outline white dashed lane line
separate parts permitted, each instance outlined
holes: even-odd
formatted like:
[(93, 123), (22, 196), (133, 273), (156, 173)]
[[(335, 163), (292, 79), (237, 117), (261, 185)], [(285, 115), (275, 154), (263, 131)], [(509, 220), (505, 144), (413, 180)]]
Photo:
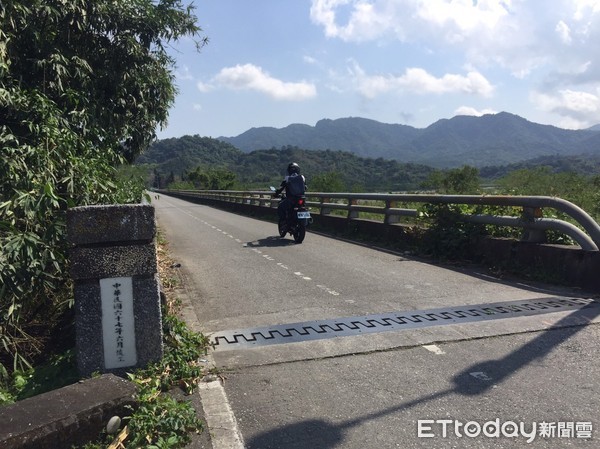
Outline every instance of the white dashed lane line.
[[(183, 209), (174, 206), (185, 214), (216, 231), (233, 239), (236, 243), (240, 243), (244, 248), (248, 248), (248, 244), (244, 243), (238, 238), (230, 234), (226, 231), (222, 230), (206, 221), (199, 218)], [(277, 262), (275, 258), (267, 254), (263, 254), (263, 252), (255, 247), (251, 250), (260, 255), (266, 260), (276, 262), (277, 266), (288, 271), (290, 268), (281, 262)], [(316, 287), (334, 296), (340, 296), (340, 293), (324, 285), (317, 284)], [(296, 270), (293, 274), (307, 281), (311, 281), (314, 279)]]

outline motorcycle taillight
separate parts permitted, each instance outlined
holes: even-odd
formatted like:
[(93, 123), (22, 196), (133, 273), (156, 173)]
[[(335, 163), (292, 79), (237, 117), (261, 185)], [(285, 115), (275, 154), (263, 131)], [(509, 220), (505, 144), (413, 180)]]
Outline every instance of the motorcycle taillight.
[(301, 199), (298, 199), (298, 204), (299, 206), (303, 206), (305, 201), (303, 198), (299, 198)]

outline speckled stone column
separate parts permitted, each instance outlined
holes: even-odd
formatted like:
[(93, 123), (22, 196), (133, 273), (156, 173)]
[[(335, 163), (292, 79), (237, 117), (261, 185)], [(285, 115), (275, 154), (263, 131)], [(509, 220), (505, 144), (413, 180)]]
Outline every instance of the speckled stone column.
[(88, 376), (95, 372), (121, 375), (160, 359), (163, 353), (162, 344), (162, 328), (157, 261), (155, 244), (156, 226), (153, 206), (146, 204), (135, 205), (87, 206), (70, 209), (67, 215), (67, 225), (68, 241), (72, 246), (69, 254), (71, 275), (74, 282), (76, 317), (76, 348), (78, 369), (82, 376)]

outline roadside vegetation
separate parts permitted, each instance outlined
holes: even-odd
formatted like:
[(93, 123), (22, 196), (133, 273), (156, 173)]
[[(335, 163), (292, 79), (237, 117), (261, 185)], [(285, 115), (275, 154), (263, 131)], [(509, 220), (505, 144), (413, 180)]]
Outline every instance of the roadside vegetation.
[(135, 203), (141, 201), (146, 181), (124, 168), (155, 139), (155, 130), (165, 122), (176, 93), (173, 74), (174, 62), (166, 50), (167, 45), (184, 37), (195, 39), (200, 47), (205, 43), (192, 8), (184, 7), (179, 0), (138, 0), (108, 1), (14, 0), (0, 3), (0, 261), (0, 399), (4, 402), (20, 398), (33, 367), (49, 364), (55, 369), (69, 362), (73, 355), (66, 350), (73, 347), (73, 296), (68, 274), (66, 231), (66, 210), (71, 207), (94, 204)]
[[(174, 393), (175, 389), (181, 390), (184, 396), (192, 394), (203, 377), (220, 375), (215, 368), (202, 361), (210, 347), (208, 338), (199, 333), (192, 332), (178, 316), (181, 306), (177, 293), (179, 283), (174, 261), (169, 256), (167, 243), (159, 233), (157, 240), (157, 251), (162, 294), (163, 336), (164, 357), (159, 361), (127, 375), (136, 386), (138, 407), (130, 410), (129, 416), (122, 417), (122, 430), (117, 434), (108, 434), (104, 431), (99, 435), (97, 440), (85, 445), (83, 449), (104, 449), (117, 442), (124, 448), (174, 449), (183, 447), (191, 441), (192, 434), (205, 431), (204, 425), (191, 404)], [(74, 349), (74, 336), (70, 336), (63, 345), (47, 348), (53, 352), (45, 363), (38, 362), (35, 366), (24, 370), (17, 370), (12, 373), (12, 382), (6, 383), (0, 394), (0, 406), (30, 397), (77, 382), (80, 378), (77, 371)]]
[(117, 435), (110, 435), (103, 432), (96, 441), (85, 445), (83, 449), (103, 449), (117, 442), (126, 448), (172, 449), (183, 447), (191, 441), (191, 434), (205, 431), (203, 423), (198, 417), (195, 409), (188, 401), (179, 399), (177, 395), (173, 394), (173, 389), (180, 389), (184, 395), (191, 395), (204, 376), (219, 376), (215, 369), (202, 360), (210, 348), (209, 339), (200, 333), (192, 332), (178, 316), (182, 304), (177, 296), (177, 290), (180, 286), (174, 262), (169, 256), (167, 243), (159, 233), (157, 240), (157, 248), (162, 297), (164, 357), (160, 361), (129, 374), (129, 379), (137, 386), (137, 399), (139, 406), (123, 419), (124, 427)]
[[(510, 172), (496, 181), (494, 186), (483, 189), (477, 170), (472, 167), (465, 167), (444, 172), (435, 172), (430, 179), (428, 186), (440, 193), (457, 194), (487, 194), (541, 196), (549, 196), (561, 198), (578, 205), (597, 221), (600, 221), (600, 175), (586, 175), (573, 172), (554, 172), (547, 165), (534, 168), (521, 169)], [(522, 216), (523, 210), (519, 207), (484, 206), (470, 205), (429, 205), (422, 208), (422, 217), (429, 221), (430, 252), (439, 255), (461, 254), (461, 250), (469, 240), (481, 236), (521, 238), (522, 230), (517, 228), (461, 223), (454, 218), (461, 214), (485, 214), (503, 216)], [(546, 231), (547, 243), (573, 244), (570, 238), (556, 231)], [(540, 215), (546, 218), (554, 218), (570, 222), (577, 225), (569, 216), (559, 211), (551, 210), (539, 210)]]
[[(66, 235), (66, 209), (95, 204), (140, 203), (147, 186), (147, 172), (129, 164), (155, 139), (155, 130), (165, 122), (176, 93), (173, 71), (175, 62), (169, 55), (165, 46), (184, 37), (195, 39), (200, 48), (205, 42), (193, 11), (179, 0), (100, 0), (90, 1), (31, 0), (0, 2), (0, 406), (79, 381), (74, 352), (75, 340), (72, 284), (69, 280)], [(204, 335), (191, 333), (177, 317), (177, 301), (168, 296), (163, 305), (164, 356), (161, 361), (129, 375), (137, 386), (139, 406), (125, 420), (126, 428), (120, 436), (124, 447), (180, 448), (190, 441), (190, 432), (203, 428), (191, 405), (167, 393), (174, 386), (189, 393), (208, 369), (198, 361), (209, 345)], [(166, 252), (159, 252), (163, 290), (169, 291), (175, 280), (165, 272)], [(106, 447), (114, 437), (105, 435), (87, 447)]]

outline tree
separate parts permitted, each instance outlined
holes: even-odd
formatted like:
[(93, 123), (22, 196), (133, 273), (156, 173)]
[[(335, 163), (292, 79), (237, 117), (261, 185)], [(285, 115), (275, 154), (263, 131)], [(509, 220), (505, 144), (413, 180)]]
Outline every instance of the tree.
[(192, 182), (196, 188), (208, 190), (226, 190), (230, 189), (235, 185), (236, 179), (236, 174), (226, 169), (218, 168), (203, 168), (202, 166), (198, 166), (197, 168), (188, 174), (188, 180)]
[(424, 184), (424, 187), (436, 189), (441, 193), (450, 194), (474, 194), (478, 192), (480, 187), (480, 183), (478, 170), (474, 167), (464, 165), (462, 168), (452, 169), (444, 171), (436, 171), (432, 173)]
[[(139, 201), (144, 186), (118, 181), (115, 167), (143, 151), (155, 136), (155, 128), (164, 124), (176, 93), (173, 71), (174, 61), (167, 53), (165, 45), (184, 36), (199, 37), (200, 31), (191, 7), (184, 8), (180, 0), (3, 0), (0, 4), (0, 330), (1, 348), (15, 355), (20, 351), (15, 342), (27, 336), (24, 325), (38, 319), (36, 314), (51, 315), (48, 310), (66, 301), (60, 295), (67, 284), (65, 272), (65, 209), (80, 205)], [(206, 39), (198, 39), (198, 45), (206, 43)]]
[(173, 171), (171, 171), (166, 180), (166, 184), (168, 185), (174, 182), (175, 180), (175, 176)]
[(310, 181), (310, 188), (312, 191), (323, 192), (340, 192), (344, 191), (345, 187), (343, 180), (340, 174), (336, 172), (329, 172), (318, 174), (312, 177)]
[[(503, 192), (513, 195), (533, 195), (554, 196), (562, 198), (572, 202), (583, 208), (587, 212), (597, 217), (600, 213), (600, 176), (588, 177), (572, 172), (553, 173), (549, 167), (543, 166), (532, 169), (523, 169), (514, 171), (498, 181), (499, 186)], [(560, 213), (558, 217), (565, 218)]]

